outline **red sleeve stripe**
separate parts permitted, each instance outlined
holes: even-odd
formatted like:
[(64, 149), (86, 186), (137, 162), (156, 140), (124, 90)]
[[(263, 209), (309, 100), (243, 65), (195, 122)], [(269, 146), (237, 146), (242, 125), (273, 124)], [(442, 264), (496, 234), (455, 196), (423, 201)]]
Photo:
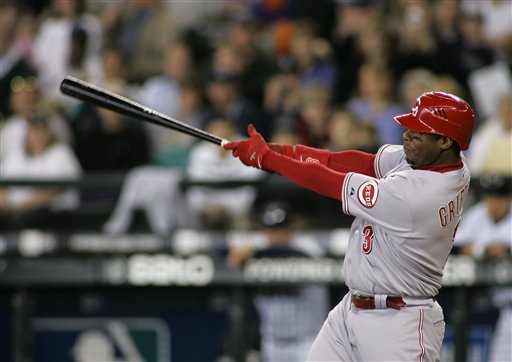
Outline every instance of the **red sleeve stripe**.
[(391, 145), (387, 144), (383, 146), (382, 146), (377, 153), (374, 166), (375, 170), (375, 175), (376, 173), (377, 178), (382, 178), (382, 176), (380, 166), (380, 158), (383, 152), (386, 148), (390, 146)]
[(342, 202), (343, 212), (348, 215), (351, 215), (349, 209), (349, 182), (353, 174), (352, 172), (351, 172), (346, 175), (342, 188)]

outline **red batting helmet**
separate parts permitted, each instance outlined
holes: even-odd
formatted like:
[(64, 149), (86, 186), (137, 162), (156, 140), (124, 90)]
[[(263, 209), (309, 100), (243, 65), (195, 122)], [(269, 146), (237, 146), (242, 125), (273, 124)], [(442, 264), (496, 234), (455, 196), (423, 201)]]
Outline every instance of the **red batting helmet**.
[(410, 113), (393, 117), (397, 122), (404, 127), (419, 132), (437, 134), (448, 137), (457, 142), (462, 150), (466, 150), (469, 146), (474, 126), (474, 113), (469, 104), (460, 98), (450, 94), (442, 92), (427, 92), (418, 97)]

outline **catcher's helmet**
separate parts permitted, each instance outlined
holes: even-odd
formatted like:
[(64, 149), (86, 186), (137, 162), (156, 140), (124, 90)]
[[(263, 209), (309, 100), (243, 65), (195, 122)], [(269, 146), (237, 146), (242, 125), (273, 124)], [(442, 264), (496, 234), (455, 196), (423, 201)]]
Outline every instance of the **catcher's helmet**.
[(442, 92), (427, 92), (418, 97), (410, 113), (393, 117), (397, 122), (405, 128), (420, 132), (426, 133), (437, 134), (448, 137), (456, 141), (462, 150), (466, 150), (469, 146), (474, 126), (474, 112), (467, 102), (456, 96)]

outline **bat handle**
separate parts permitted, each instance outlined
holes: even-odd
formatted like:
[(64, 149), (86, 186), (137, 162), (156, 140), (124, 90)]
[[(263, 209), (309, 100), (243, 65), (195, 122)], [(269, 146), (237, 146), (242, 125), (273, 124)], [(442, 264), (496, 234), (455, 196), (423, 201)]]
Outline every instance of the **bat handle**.
[(225, 147), (223, 146), (230, 142), (231, 141), (224, 139), (222, 139), (220, 145), (221, 147)]

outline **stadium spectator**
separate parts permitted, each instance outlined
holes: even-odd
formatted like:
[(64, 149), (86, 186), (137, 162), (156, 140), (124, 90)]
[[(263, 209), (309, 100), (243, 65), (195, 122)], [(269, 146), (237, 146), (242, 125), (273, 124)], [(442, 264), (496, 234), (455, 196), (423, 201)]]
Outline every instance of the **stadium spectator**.
[[(165, 140), (167, 141), (167, 146), (163, 148), (157, 153), (152, 156), (152, 164), (174, 168), (178, 168), (185, 172), (188, 166), (188, 158), (191, 147), (197, 142), (197, 138), (172, 130), (166, 130)], [(201, 87), (197, 82), (192, 81), (181, 84), (179, 99), (179, 109), (175, 118), (186, 124), (202, 129), (204, 129), (205, 112), (204, 97)]]
[(512, 0), (471, 1), (462, 1), (462, 5), (465, 12), (482, 18), (483, 24), (483, 31), (486, 41), (495, 51), (502, 60), (511, 61), (512, 41), (512, 29), (510, 20), (512, 5)]
[(109, 85), (112, 84), (126, 83), (127, 73), (127, 69), (124, 57), (121, 51), (115, 47), (110, 48), (106, 48), (102, 51), (101, 56), (102, 71), (101, 80), (101, 84), (105, 89), (109, 89)]
[(265, 111), (273, 120), (274, 125), (273, 129), (279, 129), (284, 127), (291, 128), (295, 128), (295, 121), (299, 108), (301, 93), (300, 79), (295, 66), (292, 62), (284, 61), (280, 63), (280, 71), (269, 78), (265, 86), (263, 105)]
[(214, 73), (209, 78), (206, 87), (206, 95), (209, 102), (206, 118), (216, 118), (220, 117), (232, 121), (235, 125), (237, 130), (240, 134), (244, 133), (249, 123), (258, 124), (261, 129), (263, 134), (270, 135), (270, 125), (269, 118), (260, 108), (257, 104), (244, 96), (240, 90), (240, 85), (241, 79), (233, 75), (221, 73)]
[(127, 80), (131, 83), (141, 84), (150, 77), (157, 75), (161, 72), (161, 61), (164, 57), (168, 45), (178, 39), (181, 34), (181, 30), (175, 18), (171, 5), (167, 6), (160, 0), (134, 0), (126, 2), (118, 2), (108, 8), (108, 16), (104, 16), (104, 26), (105, 42), (107, 46), (119, 46), (127, 62)]
[(101, 25), (96, 16), (85, 11), (85, 0), (52, 0), (50, 4), (49, 15), (43, 14), (40, 28), (37, 33), (35, 41), (35, 61), (38, 72), (38, 79), (45, 96), (58, 107), (62, 106), (66, 107), (71, 104), (70, 98), (60, 95), (59, 86), (63, 78), (68, 75), (73, 75), (96, 84), (101, 78), (100, 52), (103, 45), (103, 37)]
[[(98, 171), (127, 171), (136, 166), (150, 163), (150, 146), (146, 130), (141, 122), (129, 118), (121, 114), (89, 104), (83, 103), (78, 106), (74, 116), (71, 120), (72, 129), (74, 137), (74, 149), (85, 172)], [(125, 94), (124, 84), (119, 84), (115, 88), (112, 83), (110, 90), (121, 95)]]
[[(262, 104), (265, 81), (277, 71), (276, 64), (269, 55), (262, 47), (262, 37), (266, 28), (259, 32), (257, 22), (251, 14), (241, 14), (235, 16), (227, 25), (227, 44), (233, 48), (235, 58), (239, 60), (241, 67), (240, 71), (235, 73), (241, 80), (241, 91), (247, 98), (259, 105)], [(216, 71), (224, 72), (229, 70), (217, 69)], [(220, 45), (219, 50), (223, 47)]]
[(467, 90), (468, 86), (467, 81), (470, 74), (476, 70), (493, 64), (496, 60), (497, 53), (495, 51), (486, 40), (483, 31), (482, 18), (478, 14), (462, 13), (459, 24), (461, 38), (461, 47), (459, 57), (459, 62), (463, 76), (462, 84)]
[(48, 109), (44, 103), (45, 99), (39, 87), (36, 77), (32, 76), (25, 77), (17, 76), (12, 79), (10, 86), (10, 106), (13, 113), (1, 124), (0, 131), (0, 159), (3, 159), (8, 154), (14, 151), (18, 152), (24, 148), (26, 134), (28, 126), (28, 119), (34, 112), (44, 110), (47, 114), (46, 118), (56, 137), (59, 141), (69, 144), (72, 144), (72, 134), (69, 126), (61, 116), (57, 113)]
[[(246, 186), (223, 188), (219, 188), (204, 186), (192, 186), (187, 191), (187, 198), (190, 209), (197, 215), (204, 228), (213, 228), (248, 227), (248, 219), (250, 210), (256, 196), (256, 190), (251, 186)], [(191, 150), (187, 172), (188, 178), (193, 181), (216, 181), (220, 182), (229, 180), (252, 181), (259, 179), (264, 175), (260, 170), (245, 168), (224, 149), (216, 145), (206, 142), (198, 142)], [(214, 119), (207, 124), (206, 131), (228, 140), (236, 139), (239, 135), (235, 126), (231, 121), (224, 119)]]
[(399, 144), (402, 142), (403, 128), (396, 123), (389, 122), (393, 115), (405, 112), (405, 108), (394, 100), (394, 91), (395, 87), (393, 77), (389, 69), (381, 66), (370, 64), (365, 64), (360, 68), (357, 88), (359, 92), (347, 102), (347, 109), (363, 122), (372, 124), (376, 128), (378, 138), (380, 143)]
[(418, 96), (430, 90), (435, 79), (435, 74), (425, 68), (416, 68), (408, 71), (401, 77), (397, 87), (398, 97), (402, 105), (414, 104), (414, 103)]
[[(336, 8), (335, 21), (329, 41), (332, 47), (334, 58), (340, 72), (335, 94), (337, 100), (341, 102), (346, 102), (352, 95), (356, 87), (358, 70), (362, 62), (362, 55), (360, 51), (366, 52), (373, 40), (379, 40), (368, 33), (376, 34), (372, 32), (381, 14), (378, 1), (364, 1), (339, 1)], [(370, 40), (362, 36), (363, 32), (370, 36)], [(382, 45), (374, 43), (372, 47)], [(377, 50), (374, 48), (372, 54), (375, 54)]]
[(242, 78), (246, 66), (244, 58), (238, 53), (236, 47), (229, 43), (225, 43), (218, 46), (213, 55), (212, 72), (220, 74), (227, 74), (241, 78)]
[[(72, 180), (81, 176), (81, 168), (72, 149), (66, 144), (58, 141), (45, 115), (39, 112), (29, 115), (23, 149), (7, 153), (2, 161), (1, 168), (2, 180), (12, 179), (39, 180), (43, 179)], [(27, 187), (1, 187), (0, 192), (0, 225), (4, 228), (19, 230), (26, 228), (50, 228), (64, 225), (62, 221), (63, 213), (76, 208), (79, 203), (78, 193), (72, 189), (56, 187), (47, 188)]]
[(301, 88), (317, 86), (323, 86), (331, 89), (337, 81), (338, 71), (332, 59), (332, 50), (329, 43), (316, 35), (314, 26), (311, 22), (305, 21), (298, 21), (295, 25), (291, 36), (290, 47), (290, 53), (291, 61), (295, 63), (297, 73), (299, 77)]
[[(187, 43), (181, 41), (170, 44), (166, 50), (161, 69), (158, 75), (151, 77), (145, 81), (138, 92), (141, 103), (159, 112), (174, 118), (179, 118), (181, 90), (184, 83), (191, 82), (194, 77), (194, 60), (190, 48)], [(151, 139), (152, 155), (156, 156), (163, 150), (172, 145), (172, 141), (168, 138), (173, 134), (170, 132), (162, 132), (161, 126), (146, 124)]]
[(418, 68), (425, 68), (436, 73), (444, 71), (444, 64), (442, 58), (439, 53), (439, 47), (435, 37), (432, 25), (432, 12), (428, 2), (420, 1), (410, 1), (406, 2), (400, 2), (401, 8), (397, 27), (394, 29), (394, 33), (397, 37), (396, 44), (397, 53), (393, 63), (394, 74), (399, 78), (408, 70)]
[(337, 110), (332, 113), (328, 126), (329, 143), (326, 148), (334, 152), (339, 151), (353, 149), (368, 152), (376, 151), (379, 147), (375, 129), (371, 124), (361, 122), (352, 114), (345, 110)]
[(360, 66), (366, 63), (373, 64), (386, 67), (390, 66), (393, 60), (394, 50), (391, 45), (391, 39), (385, 24), (379, 19), (368, 25), (368, 27), (362, 30), (356, 39), (356, 55), (359, 59), (357, 66), (354, 70), (354, 74), (357, 74), (357, 71)]
[(432, 85), (432, 89), (439, 89), (439, 91), (448, 93), (456, 95), (462, 98), (463, 97), (469, 100), (469, 96), (466, 93), (465, 89), (461, 85), (456, 79), (456, 78), (448, 74), (440, 74), (434, 78)]
[[(315, 338), (315, 334), (319, 331), (328, 312), (329, 306), (329, 292), (327, 287), (323, 285), (294, 285), (286, 287), (260, 288), (254, 292), (252, 299), (259, 318), (261, 361), (284, 361), (297, 362), (306, 360), (309, 349)], [(234, 242), (230, 247), (227, 259), (228, 265), (232, 268), (238, 269), (250, 259), (255, 260), (262, 258), (285, 262), (286, 258), (308, 258), (321, 256), (323, 251), (315, 241), (306, 239), (300, 240), (294, 237), (297, 228), (291, 208), (287, 203), (276, 200), (271, 200), (264, 204), (259, 214), (259, 227), (264, 236), (264, 245), (258, 248), (252, 245)]]
[(474, 137), (471, 151), (468, 155), (468, 163), (473, 174), (477, 175), (483, 173), (512, 173), (512, 93), (508, 92), (500, 97), (497, 102), (496, 111), (495, 115), (484, 121), (476, 131)]
[[(478, 260), (482, 259), (494, 262), (511, 255), (512, 245), (512, 181), (511, 174), (506, 175), (481, 175), (477, 189), (480, 193), (480, 200), (469, 208), (462, 219), (455, 237), (455, 246), (460, 249), (462, 254), (474, 256)], [(512, 287), (495, 287), (492, 291), (494, 305), (499, 308), (499, 317), (493, 334), (489, 357), (489, 361), (507, 361), (512, 360), (512, 346), (510, 342), (512, 337)]]
[(274, 130), (274, 131), (270, 140), (268, 140), (272, 143), (283, 144), (298, 144), (300, 141), (300, 137), (298, 133), (289, 129), (290, 128), (282, 128)]
[(438, 73), (449, 74), (461, 83), (465, 83), (465, 79), (466, 75), (461, 64), (462, 60), (460, 56), (463, 42), (459, 24), (460, 24), (461, 12), (459, 0), (450, 1), (442, 0), (435, 0), (432, 4), (431, 16), (432, 18), (432, 28), (438, 49), (438, 55), (439, 61), (443, 64), (442, 69), (437, 69)]
[[(31, 62), (30, 56), (31, 48), (31, 34), (23, 34), (21, 30), (20, 23), (29, 22), (29, 19), (23, 20), (29, 16), (24, 14), (12, 3), (1, 3), (0, 10), (2, 14), (2, 21), (0, 21), (0, 94), (0, 121), (10, 116), (12, 112), (9, 102), (11, 95), (11, 83), (15, 77), (27, 77), (36, 75), (36, 70)], [(25, 38), (20, 41), (21, 37)]]
[(314, 86), (302, 89), (300, 103), (298, 113), (296, 128), (301, 137), (300, 143), (315, 147), (323, 147), (328, 141), (327, 125), (330, 114), (330, 106), (331, 94), (330, 89), (323, 86)]

